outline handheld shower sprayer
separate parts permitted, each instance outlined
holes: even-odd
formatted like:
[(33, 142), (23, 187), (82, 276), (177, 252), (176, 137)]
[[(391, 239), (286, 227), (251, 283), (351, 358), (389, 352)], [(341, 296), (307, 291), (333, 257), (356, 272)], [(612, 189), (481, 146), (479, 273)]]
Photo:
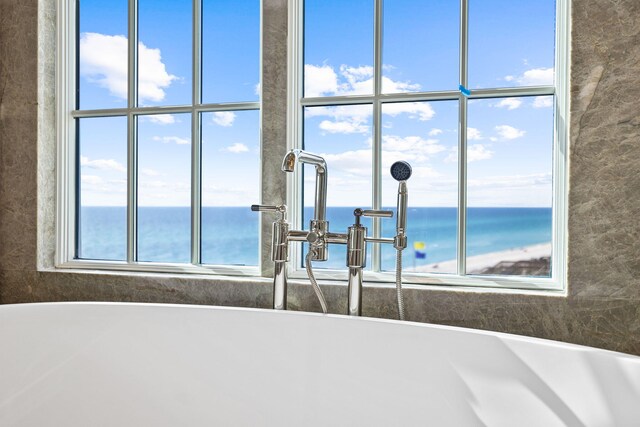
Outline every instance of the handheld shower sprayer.
[(390, 171), (393, 178), (399, 182), (397, 200), (397, 212), (396, 233), (396, 237), (394, 240), (394, 246), (397, 250), (401, 250), (407, 247), (406, 234), (406, 225), (408, 197), (406, 181), (410, 178), (412, 171), (410, 164), (404, 161), (396, 161), (391, 167)]
[(406, 182), (410, 177), (412, 173), (411, 165), (404, 161), (397, 161), (391, 166), (390, 173), (395, 180), (399, 181), (397, 201), (397, 212), (396, 235), (394, 238), (394, 246), (396, 250), (396, 284), (398, 311), (400, 320), (404, 320), (404, 304), (402, 290), (402, 250), (407, 247), (406, 226), (408, 199), (408, 194)]

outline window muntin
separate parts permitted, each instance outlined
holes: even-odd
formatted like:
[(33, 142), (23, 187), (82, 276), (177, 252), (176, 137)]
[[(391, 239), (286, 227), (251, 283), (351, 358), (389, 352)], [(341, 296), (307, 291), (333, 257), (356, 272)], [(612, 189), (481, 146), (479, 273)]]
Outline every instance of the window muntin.
[[(226, 209), (246, 208), (247, 199), (258, 200), (259, 182), (259, 102), (260, 2), (255, 0), (237, 1), (162, 1), (134, 0), (109, 3), (112, 10), (96, 0), (79, 0), (60, 9), (65, 12), (69, 52), (77, 52), (66, 67), (66, 98), (78, 100), (68, 104), (71, 108), (63, 151), (69, 160), (69, 167), (63, 172), (66, 197), (65, 216), (71, 220), (58, 263), (79, 266), (191, 271), (254, 274), (258, 263), (257, 217), (249, 222), (256, 235), (246, 239), (242, 256), (231, 259), (228, 250), (229, 238), (217, 239), (202, 234), (218, 228), (229, 215), (222, 212)], [(228, 14), (242, 8), (244, 21), (227, 23), (246, 35), (233, 51), (219, 48), (219, 39), (203, 39), (203, 10), (211, 21), (217, 13)], [(117, 164), (118, 194), (97, 193), (96, 182), (107, 177), (87, 177), (86, 168)], [(227, 78), (223, 85), (208, 87), (208, 95), (218, 103), (202, 103), (203, 57), (209, 57), (208, 67), (217, 67), (217, 81)], [(108, 228), (95, 213), (113, 200), (117, 204), (118, 219), (109, 222), (118, 225), (118, 230)], [(234, 164), (250, 164), (237, 189), (229, 186), (230, 170)], [(114, 152), (111, 157), (95, 148), (101, 140), (107, 141), (102, 145)], [(109, 236), (118, 239), (117, 251), (103, 241)], [(87, 124), (103, 123), (100, 133)], [(214, 149), (202, 139), (216, 138)], [(224, 130), (216, 135), (210, 125)], [(203, 167), (214, 169), (215, 173), (203, 172)], [(119, 126), (108, 126), (109, 120), (118, 122)], [(78, 171), (77, 192), (74, 169)], [(234, 77), (233, 68), (241, 70)], [(224, 264), (234, 264), (231, 270)]]
[[(475, 20), (482, 20), (482, 12), (469, 12), (484, 7), (473, 0), (449, 1), (443, 8), (452, 9), (451, 3), (456, 3), (459, 41), (454, 81), (465, 90), (451, 90), (451, 84), (426, 72), (424, 83), (407, 79), (389, 83), (393, 71), (398, 76), (420, 76), (420, 69), (411, 68), (421, 61), (421, 54), (408, 51), (407, 46), (417, 46), (418, 53), (422, 47), (419, 40), (405, 40), (405, 48), (399, 53), (390, 53), (393, 46), (402, 46), (394, 33), (410, 32), (409, 19), (396, 24), (388, 21), (389, 17), (400, 19), (399, 2), (388, 0), (372, 0), (367, 3), (374, 17), (371, 23), (375, 31), (371, 41), (374, 45), (374, 64), (367, 73), (347, 74), (345, 70), (363, 69), (368, 63), (341, 63), (332, 59), (341, 57), (341, 52), (349, 48), (326, 36), (322, 44), (334, 46), (330, 59), (313, 63), (322, 56), (311, 51), (317, 43), (306, 41), (310, 35), (313, 41), (318, 37), (306, 30), (308, 26), (316, 27), (314, 14), (318, 0), (301, 0), (299, 41), (300, 57), (304, 59), (301, 87), (306, 89), (298, 104), (292, 111), (293, 120), (303, 116), (299, 109), (318, 108), (330, 109), (357, 101), (360, 106), (372, 108), (373, 136), (369, 156), (373, 160), (370, 190), (373, 194), (372, 206), (377, 209), (394, 207), (384, 197), (388, 173), (383, 162), (385, 127), (384, 109), (395, 110), (399, 117), (428, 117), (427, 110), (438, 102), (457, 101), (459, 108), (454, 114), (459, 141), (450, 153), (449, 160), (455, 157), (457, 161), (456, 203), (448, 207), (457, 214), (455, 231), (451, 229), (451, 218), (440, 232), (450, 235), (456, 233), (456, 253), (451, 262), (438, 265), (439, 270), (430, 269), (433, 273), (446, 271), (453, 274), (449, 283), (473, 284), (556, 289), (561, 286), (562, 270), (560, 263), (563, 251), (562, 236), (564, 164), (562, 147), (565, 142), (564, 127), (558, 113), (564, 114), (563, 105), (556, 97), (565, 93), (564, 77), (553, 78), (564, 65), (555, 63), (554, 56), (562, 58), (563, 47), (558, 54), (554, 51), (556, 39), (565, 44), (564, 1), (560, 0), (558, 5), (553, 1), (542, 2), (540, 20), (545, 22), (537, 26), (529, 21), (515, 41), (519, 47), (512, 52), (505, 52), (506, 60), (493, 69), (478, 59), (480, 55), (471, 51), (471, 33), (476, 47), (489, 27)], [(478, 276), (473, 270), (473, 280), (464, 280), (471, 271), (465, 267), (467, 257), (477, 250), (477, 239), (469, 234), (478, 217), (476, 182), (470, 187), (468, 173), (475, 174), (474, 162), (490, 158), (496, 153), (505, 160), (512, 154), (509, 147), (492, 147), (502, 139), (517, 138), (528, 132), (528, 136), (541, 135), (542, 141), (529, 141), (520, 149), (540, 170), (531, 171), (532, 165), (521, 159), (520, 166), (525, 165), (536, 195), (518, 207), (533, 209), (529, 212), (519, 211), (524, 216), (520, 222), (537, 222), (540, 231), (534, 239), (544, 238), (554, 268), (531, 274), (525, 268), (522, 279), (513, 274), (490, 273)], [(525, 119), (527, 130), (506, 123), (496, 123), (491, 130), (498, 135), (486, 135), (486, 141), (470, 123), (478, 119), (480, 109), (471, 107), (476, 102), (491, 106), (496, 114), (515, 113)], [(372, 247), (374, 272), (391, 269), (387, 248)], [(394, 225), (376, 219), (369, 231), (377, 237), (394, 231)], [(405, 276), (416, 282), (440, 282), (447, 279), (440, 275), (420, 275), (410, 271)], [(417, 180), (415, 173), (409, 184), (411, 206), (424, 183)], [(531, 60), (519, 60), (518, 67), (513, 66), (512, 56), (530, 53)], [(352, 129), (357, 122), (333, 123), (335, 129)], [(367, 86), (371, 83), (375, 86), (372, 94), (348, 89)], [(484, 48), (495, 56), (505, 47), (498, 44)], [(412, 250), (411, 246), (404, 252), (405, 266), (411, 266)], [(402, 67), (387, 62), (387, 58), (396, 58), (401, 63), (403, 54), (408, 57)], [(529, 36), (544, 34), (538, 46), (533, 46)], [(514, 163), (499, 164), (498, 169), (513, 169)], [(308, 87), (324, 87), (310, 97)], [(297, 134), (304, 137), (310, 133), (305, 119), (304, 131)], [(421, 110), (408, 108), (414, 102), (421, 104)], [(519, 27), (510, 22), (506, 27), (516, 32)], [(306, 139), (293, 144), (307, 148)], [(407, 149), (396, 152), (407, 157), (411, 154)], [(449, 37), (444, 37), (442, 44), (445, 51)], [(493, 226), (498, 229), (502, 223), (496, 219)], [(386, 90), (391, 85), (405, 90)], [(322, 68), (324, 73), (308, 73)], [(290, 204), (299, 199), (294, 193)], [(491, 77), (489, 70), (497, 74), (499, 78)], [(342, 231), (331, 224), (331, 231)], [(502, 14), (509, 16), (512, 6)], [(484, 199), (483, 203), (491, 205), (493, 201)], [(359, 44), (366, 45), (367, 40), (359, 40)], [(306, 195), (312, 189), (308, 188), (302, 191)], [(437, 8), (436, 1), (428, 5)], [(556, 8), (560, 17), (555, 20)], [(443, 182), (438, 187), (447, 188)]]

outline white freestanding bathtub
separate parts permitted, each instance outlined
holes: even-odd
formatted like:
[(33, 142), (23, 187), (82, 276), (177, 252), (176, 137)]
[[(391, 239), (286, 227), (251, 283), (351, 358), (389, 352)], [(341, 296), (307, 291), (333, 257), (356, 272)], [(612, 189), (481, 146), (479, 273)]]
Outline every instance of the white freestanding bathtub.
[(613, 352), (543, 340), (449, 327), (341, 316), (261, 310), (191, 306), (100, 303), (59, 303), (0, 306), (0, 426), (415, 426), (640, 426), (640, 358)]

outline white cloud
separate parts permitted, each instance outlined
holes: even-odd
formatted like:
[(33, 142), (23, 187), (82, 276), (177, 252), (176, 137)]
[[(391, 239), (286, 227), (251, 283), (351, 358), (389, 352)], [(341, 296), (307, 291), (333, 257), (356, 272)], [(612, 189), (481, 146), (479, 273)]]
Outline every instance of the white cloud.
[[(412, 177), (429, 177), (440, 176), (438, 172), (422, 162), (428, 160), (427, 153), (437, 153), (444, 150), (440, 145), (413, 140), (413, 145), (403, 138), (396, 137), (383, 143), (382, 157), (382, 169), (388, 171), (393, 163), (400, 160), (408, 161), (412, 165), (413, 171)], [(370, 185), (372, 166), (371, 149), (353, 150), (338, 153), (319, 153), (326, 161), (330, 169), (329, 177), (331, 185), (336, 185), (337, 179), (344, 179), (346, 187), (353, 188), (350, 179), (364, 179)], [(409, 145), (411, 149), (404, 151), (396, 151), (397, 146)]]
[(431, 136), (435, 136), (439, 135), (443, 133), (443, 130), (441, 129), (435, 128), (430, 131), (429, 131), (428, 135)]
[(369, 105), (341, 105), (343, 106), (327, 107), (311, 107), (305, 109), (305, 118), (318, 117), (330, 117), (338, 121), (348, 118), (362, 122), (366, 122), (372, 114), (372, 107)]
[(340, 74), (345, 81), (338, 86), (338, 92), (344, 95), (359, 95), (372, 93), (373, 89), (373, 67), (369, 66), (365, 66), (353, 67), (345, 65), (340, 65)]
[(509, 110), (513, 110), (519, 108), (523, 102), (519, 99), (515, 98), (505, 98), (493, 106), (500, 108), (506, 108)]
[(553, 105), (553, 100), (551, 96), (538, 96), (534, 98), (533, 107), (536, 108), (545, 108), (552, 107)]
[(467, 127), (467, 139), (470, 140), (479, 140), (483, 139), (483, 138), (479, 129), (471, 127)]
[(517, 129), (511, 126), (507, 125), (500, 125), (495, 127), (496, 132), (498, 133), (499, 137), (505, 140), (511, 140), (519, 138), (525, 135), (527, 131)]
[(126, 206), (126, 179), (106, 179), (100, 176), (81, 173), (82, 193), (82, 202), (84, 206)]
[[(127, 100), (127, 63), (128, 41), (126, 37), (121, 35), (109, 35), (87, 32), (80, 35), (80, 68), (82, 76), (108, 90), (112, 96)], [(177, 77), (168, 73), (162, 59), (160, 49), (149, 48), (140, 41), (138, 46), (139, 62), (138, 98), (141, 103), (145, 101), (159, 102), (163, 100), (165, 96), (164, 89), (168, 88)]]
[[(319, 66), (309, 64), (305, 64), (305, 97), (357, 95), (371, 94), (374, 88), (373, 71), (373, 66), (349, 66), (344, 64), (339, 67), (337, 71), (332, 67), (326, 64)], [(386, 93), (396, 93), (412, 91), (416, 91), (420, 89), (420, 85), (407, 82), (395, 81), (387, 77), (382, 77), (382, 90)]]
[(82, 184), (95, 185), (99, 185), (103, 183), (104, 182), (102, 178), (98, 176), (94, 175), (88, 175), (82, 174), (81, 176), (81, 180)]
[(187, 139), (175, 136), (154, 136), (152, 139), (155, 141), (161, 142), (166, 144), (169, 143), (174, 143), (178, 145), (187, 145), (191, 142)]
[(153, 123), (163, 125), (176, 123), (177, 121), (174, 115), (168, 114), (155, 114), (157, 115), (141, 116)]
[(247, 152), (249, 151), (249, 148), (245, 145), (241, 143), (236, 143), (224, 148), (223, 151), (234, 153), (238, 153)]
[(126, 167), (120, 163), (113, 159), (101, 159), (91, 160), (85, 156), (80, 156), (80, 162), (81, 166), (101, 170), (108, 170), (120, 172), (126, 172)]
[(423, 102), (404, 102), (400, 103), (395, 103), (385, 104), (382, 109), (382, 113), (393, 117), (405, 113), (410, 115), (410, 118), (417, 117), (421, 121), (429, 121), (435, 114), (435, 112), (429, 103)]
[(338, 78), (336, 73), (332, 67), (327, 65), (317, 66), (305, 64), (304, 71), (305, 86), (304, 91), (306, 97), (315, 97), (335, 94), (338, 90)]
[(320, 154), (326, 161), (329, 166), (329, 179), (339, 171), (361, 176), (371, 176), (371, 152), (368, 148), (364, 150), (355, 150), (338, 153), (326, 154), (324, 153)]
[(469, 163), (481, 160), (486, 160), (492, 158), (494, 152), (489, 150), (482, 144), (473, 144), (467, 147), (467, 162)]
[(536, 174), (521, 175), (499, 176), (492, 176), (479, 179), (472, 179), (468, 180), (468, 185), (471, 187), (489, 187), (493, 188), (502, 187), (524, 187), (538, 185), (550, 185), (552, 182), (552, 175), (549, 173), (540, 173)]
[(425, 160), (424, 156), (429, 156), (444, 151), (446, 148), (438, 143), (438, 140), (432, 139), (428, 139), (426, 140), (418, 136), (412, 136), (402, 137), (390, 135), (387, 135), (382, 137), (382, 149), (392, 152), (402, 152), (406, 154), (411, 154), (422, 157), (418, 160)]
[(335, 121), (323, 120), (319, 125), (319, 127), (322, 131), (330, 133), (341, 133), (345, 134), (360, 133), (364, 134), (369, 133), (369, 126), (358, 121), (359, 120)]
[(514, 76), (510, 75), (505, 77), (504, 79), (509, 82), (513, 82), (523, 86), (553, 85), (554, 81), (554, 71), (553, 66), (549, 68), (538, 68), (532, 69), (525, 71), (522, 75), (518, 76)]
[[(373, 90), (373, 68), (369, 66), (352, 66), (342, 65), (336, 70), (327, 64), (319, 66), (305, 64), (305, 97), (336, 96), (370, 94)], [(365, 134), (370, 132), (370, 119), (372, 115), (372, 107), (368, 105), (346, 105), (331, 107), (311, 107), (305, 109), (305, 117), (329, 117), (334, 120), (324, 120), (319, 123), (320, 130), (326, 133), (336, 133), (349, 134), (360, 133)], [(430, 103), (424, 102), (387, 103), (383, 108), (382, 114), (394, 117), (401, 114), (408, 114), (409, 118), (425, 121), (431, 120), (436, 115)], [(383, 77), (383, 87), (386, 92), (405, 92), (411, 90), (418, 90), (421, 86), (405, 82), (399, 82)], [(385, 123), (386, 129), (393, 126), (389, 123)]]
[[(483, 144), (472, 144), (467, 147), (467, 162), (469, 163), (477, 161), (491, 159), (493, 156), (493, 151), (488, 150)], [(445, 163), (450, 163), (458, 161), (458, 151), (457, 147), (452, 148), (450, 154), (444, 159)]]
[(382, 91), (385, 93), (397, 93), (417, 91), (422, 87), (418, 84), (414, 84), (407, 82), (403, 82), (395, 81), (387, 77), (382, 77)]
[(140, 171), (142, 175), (152, 177), (159, 176), (160, 174), (160, 173), (152, 169), (148, 168), (142, 168)]
[(552, 200), (552, 177), (550, 173), (533, 173), (535, 174), (502, 176), (489, 176), (473, 179), (469, 179), (467, 184), (470, 189), (468, 193), (468, 206), (486, 206), (490, 207), (503, 206), (507, 206), (550, 207)]
[(212, 121), (219, 126), (228, 127), (232, 126), (236, 118), (236, 114), (232, 112), (215, 112), (214, 111)]
[[(361, 66), (355, 67), (342, 64), (339, 68), (337, 72), (334, 68), (328, 65), (317, 66), (309, 64), (305, 64), (305, 97), (328, 96), (361, 95), (372, 94), (374, 85), (373, 74), (373, 67), (369, 66)], [(412, 91), (416, 91), (420, 89), (420, 85), (407, 82), (395, 81), (387, 77), (382, 77), (382, 90), (386, 93), (395, 93)]]

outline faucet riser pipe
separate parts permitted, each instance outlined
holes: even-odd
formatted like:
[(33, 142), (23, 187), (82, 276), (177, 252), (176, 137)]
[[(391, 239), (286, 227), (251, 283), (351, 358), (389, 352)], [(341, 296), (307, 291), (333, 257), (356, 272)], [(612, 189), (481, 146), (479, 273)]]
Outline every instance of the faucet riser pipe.
[(322, 171), (320, 167), (316, 167), (316, 188), (315, 193), (316, 201), (315, 199), (314, 219), (320, 222), (326, 221), (326, 211), (327, 189), (327, 172), (326, 165)]
[(348, 285), (348, 315), (353, 316), (361, 316), (362, 312), (362, 268), (349, 268)]
[(288, 261), (288, 249), (289, 245), (288, 242), (289, 224), (284, 221), (278, 221), (273, 223), (272, 232), (272, 249), (271, 258), (275, 263)]
[(286, 262), (275, 262), (274, 267), (273, 297), (273, 309), (278, 310), (287, 310), (287, 281)]

